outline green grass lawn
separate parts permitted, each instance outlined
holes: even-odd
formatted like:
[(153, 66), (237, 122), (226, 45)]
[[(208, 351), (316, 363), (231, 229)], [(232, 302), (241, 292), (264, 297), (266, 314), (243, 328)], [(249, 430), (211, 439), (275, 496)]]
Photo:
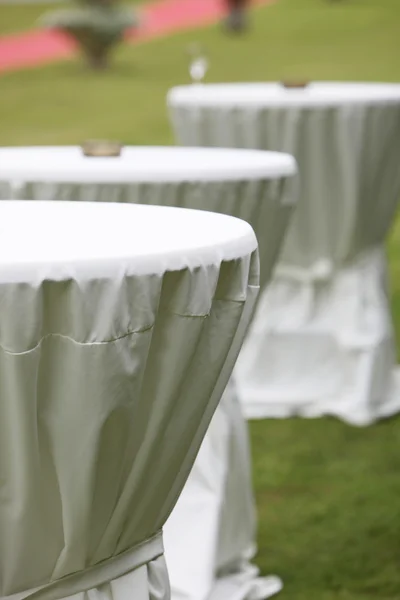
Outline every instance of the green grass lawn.
[[(280, 0), (275, 6), (255, 10), (252, 35), (238, 39), (225, 38), (217, 27), (179, 35), (142, 46), (122, 48), (115, 57), (115, 68), (107, 74), (88, 74), (76, 60), (44, 68), (0, 77), (0, 144), (47, 144), (78, 143), (89, 137), (117, 138), (129, 143), (172, 143), (165, 107), (165, 95), (169, 87), (188, 80), (185, 50), (190, 41), (196, 40), (207, 45), (211, 60), (209, 80), (253, 80), (298, 77), (327, 79), (397, 81), (400, 77), (400, 0), (346, 0), (336, 3), (320, 0)], [(394, 419), (363, 430), (348, 427), (336, 420), (311, 420), (259, 421), (251, 425), (254, 459), (254, 472), (260, 520), (259, 541), (260, 546), (259, 561), (263, 571), (281, 574), (286, 582), (282, 600), (400, 600), (400, 420)], [(400, 224), (398, 220), (388, 246), (392, 284), (392, 306), (400, 347)]]
[(57, 8), (65, 6), (63, 2), (51, 4), (49, 3), (17, 4), (14, 5), (10, 4), (0, 4), (0, 35), (15, 33), (34, 28), (37, 20), (44, 13)]

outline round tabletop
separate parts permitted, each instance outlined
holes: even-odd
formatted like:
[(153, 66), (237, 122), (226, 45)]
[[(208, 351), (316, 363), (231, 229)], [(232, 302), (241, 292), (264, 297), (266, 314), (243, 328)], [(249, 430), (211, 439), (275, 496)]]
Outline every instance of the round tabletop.
[(178, 208), (125, 204), (19, 201), (1, 201), (0, 206), (0, 282), (17, 281), (36, 281), (43, 278), (61, 280), (71, 275), (105, 277), (118, 274), (148, 274), (204, 265), (220, 264), (222, 260), (232, 260), (251, 254), (257, 247), (255, 235), (250, 225), (239, 219), (221, 214)]
[(87, 182), (106, 183), (201, 181), (256, 179), (271, 179), (294, 175), (297, 169), (295, 159), (288, 154), (247, 150), (167, 147), (123, 147), (120, 157), (85, 157), (80, 147), (14, 147), (0, 149), (0, 180), (12, 180), (60, 182)]
[(168, 96), (168, 103), (172, 106), (214, 106), (245, 106), (286, 107), (297, 106), (301, 107), (336, 106), (345, 104), (352, 105), (358, 105), (388, 103), (400, 103), (400, 85), (396, 84), (380, 83), (330, 82), (311, 82), (304, 87), (287, 87), (282, 83), (277, 82), (263, 83), (254, 83), (202, 84), (176, 87), (170, 90)]

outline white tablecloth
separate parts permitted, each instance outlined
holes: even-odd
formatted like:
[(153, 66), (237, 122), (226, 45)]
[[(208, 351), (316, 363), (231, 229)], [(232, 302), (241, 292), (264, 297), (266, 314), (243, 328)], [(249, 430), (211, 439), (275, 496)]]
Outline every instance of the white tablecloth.
[(232, 371), (258, 289), (258, 263), (256, 238), (248, 223), (221, 215), (170, 208), (104, 204), (1, 201), (0, 206), (0, 596), (3, 600), (72, 598), (98, 600), (167, 600), (170, 592), (164, 559), (161, 530), (184, 485), (211, 418)]
[(395, 358), (394, 337), (387, 297), (384, 239), (392, 221), (400, 194), (400, 86), (388, 84), (314, 83), (303, 89), (287, 89), (279, 84), (253, 84), (206, 85), (175, 88), (169, 93), (168, 102), (177, 138), (182, 144), (252, 148), (290, 152), (296, 157), (299, 167), (301, 191), (299, 205), (290, 227), (273, 283), (261, 300), (253, 328), (258, 333), (258, 342), (244, 348), (237, 373), (238, 388), (248, 417), (334, 414), (353, 424), (365, 425), (381, 417), (389, 416), (400, 409), (399, 379), (394, 372)]
[[(48, 198), (63, 199), (126, 202), (182, 206), (210, 210), (241, 217), (251, 223), (259, 237), (262, 283), (267, 284), (278, 254), (293, 206), (295, 162), (291, 157), (274, 153), (168, 148), (125, 148), (119, 159), (103, 159), (85, 158), (78, 148), (17, 148), (0, 150), (0, 183), (3, 187), (3, 194), (13, 193), (14, 197), (44, 199)], [(232, 382), (212, 423), (185, 489), (165, 528), (165, 545), (174, 600), (205, 600), (211, 596), (215, 598), (258, 600), (276, 592), (282, 584), (275, 578), (257, 578), (257, 570), (248, 563), (255, 551), (255, 522), (247, 432)], [(200, 528), (199, 512), (202, 516)]]

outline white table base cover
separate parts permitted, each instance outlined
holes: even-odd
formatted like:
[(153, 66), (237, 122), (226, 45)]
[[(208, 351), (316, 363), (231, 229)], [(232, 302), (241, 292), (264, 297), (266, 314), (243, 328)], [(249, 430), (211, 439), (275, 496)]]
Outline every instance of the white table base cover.
[(261, 149), (287, 152), (294, 155), (299, 165), (301, 193), (271, 285), (262, 297), (235, 371), (239, 395), (247, 418), (334, 415), (354, 425), (364, 426), (400, 411), (400, 381), (397, 373), (394, 334), (388, 301), (386, 264), (383, 243), (394, 216), (400, 193), (400, 86), (312, 84), (305, 90), (287, 90), (275, 84), (203, 86), (197, 89), (177, 88), (169, 96), (170, 113), (177, 140), (185, 146), (211, 146)]
[(353, 425), (360, 426), (368, 425), (377, 419), (391, 416), (400, 410), (400, 382), (398, 370), (393, 368), (396, 362), (395, 342), (386, 289), (386, 257), (383, 249), (379, 248), (366, 254), (327, 281), (296, 282), (288, 278), (275, 278), (270, 290), (261, 297), (256, 314), (236, 368), (236, 376), (239, 396), (245, 400), (243, 408), (249, 418), (302, 416), (311, 418), (332, 414)]
[[(275, 576), (260, 578), (256, 567), (249, 562), (256, 550), (256, 528), (254, 502), (252, 491), (248, 431), (231, 383), (213, 420), (184, 490), (165, 527), (165, 542), (173, 600), (261, 600), (278, 592), (282, 586), (280, 579)], [(260, 280), (264, 287), (270, 279), (271, 273), (278, 256), (296, 197), (296, 180), (287, 174), (279, 176), (280, 156), (275, 159), (279, 171), (270, 179), (260, 171), (259, 176), (246, 178), (246, 164), (252, 164), (251, 157), (238, 161), (244, 175), (240, 177), (236, 168), (232, 180), (232, 160), (228, 161), (229, 168), (225, 174), (218, 175), (218, 165), (214, 169), (214, 174), (202, 175), (196, 181), (196, 174), (191, 174), (187, 181), (154, 181), (140, 182), (140, 175), (137, 181), (118, 183), (94, 183), (90, 181), (44, 181), (30, 176), (27, 181), (20, 176), (3, 183), (3, 197), (11, 193), (16, 198), (22, 198), (131, 203), (180, 206), (230, 214), (250, 222), (258, 235), (261, 264)], [(186, 172), (181, 158), (174, 166), (183, 178)], [(198, 169), (205, 162), (198, 159), (193, 168)], [(138, 166), (138, 162), (133, 155), (131, 170)], [(62, 149), (51, 153), (54, 160)]]
[(191, 473), (175, 508), (164, 528), (164, 537), (168, 569), (170, 575), (172, 598), (178, 600), (262, 600), (274, 595), (282, 589), (282, 582), (277, 576), (260, 577), (258, 568), (250, 563), (255, 553), (256, 521), (252, 491), (250, 451), (247, 428), (242, 416), (233, 380), (231, 380), (225, 392), (220, 405), (214, 416)]
[[(160, 532), (182, 489), (235, 362), (258, 289), (258, 260), (254, 235), (246, 224), (238, 222), (231, 233), (228, 221), (214, 223), (216, 215), (194, 214), (191, 223), (176, 210), (116, 205), (117, 217), (110, 213), (110, 205), (1, 202), (0, 207), (0, 429), (0, 599), (5, 600), (55, 600), (62, 598), (97, 600), (168, 600), (170, 593)], [(103, 210), (103, 222), (93, 218), (93, 208)], [(203, 232), (203, 246), (196, 246)], [(143, 210), (151, 212), (146, 221)]]

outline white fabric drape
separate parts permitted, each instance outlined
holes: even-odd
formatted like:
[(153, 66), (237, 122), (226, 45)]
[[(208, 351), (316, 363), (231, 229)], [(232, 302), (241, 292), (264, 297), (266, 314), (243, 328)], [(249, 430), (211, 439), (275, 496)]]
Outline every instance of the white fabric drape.
[(386, 264), (383, 245), (397, 206), (400, 190), (400, 86), (364, 84), (312, 84), (303, 90), (289, 90), (277, 84), (215, 85), (177, 88), (169, 94), (169, 107), (177, 139), (181, 144), (250, 148), (284, 151), (294, 155), (299, 165), (300, 199), (286, 238), (272, 284), (262, 298), (236, 370), (238, 389), (245, 413), (250, 418), (274, 417), (335, 415), (355, 425), (366, 425), (400, 410), (400, 382), (394, 370), (396, 360), (393, 328), (388, 305)]
[[(191, 473), (174, 510), (164, 528), (164, 537), (173, 598), (177, 600), (244, 600), (262, 600), (274, 595), (282, 589), (282, 581), (276, 576), (260, 577), (258, 569), (251, 562), (256, 552), (256, 524), (251, 476), (251, 462), (247, 428), (240, 409), (233, 380), (231, 380), (225, 392), (220, 405), (214, 416)], [(196, 561), (192, 549), (196, 548)]]
[(258, 262), (256, 238), (247, 223), (219, 215), (167, 208), (102, 204), (14, 202), (0, 202), (0, 589), (1, 600), (55, 600), (68, 597), (77, 600), (169, 600), (168, 576), (163, 556), (161, 529), (182, 490), (210, 421), (232, 371), (258, 291)]

